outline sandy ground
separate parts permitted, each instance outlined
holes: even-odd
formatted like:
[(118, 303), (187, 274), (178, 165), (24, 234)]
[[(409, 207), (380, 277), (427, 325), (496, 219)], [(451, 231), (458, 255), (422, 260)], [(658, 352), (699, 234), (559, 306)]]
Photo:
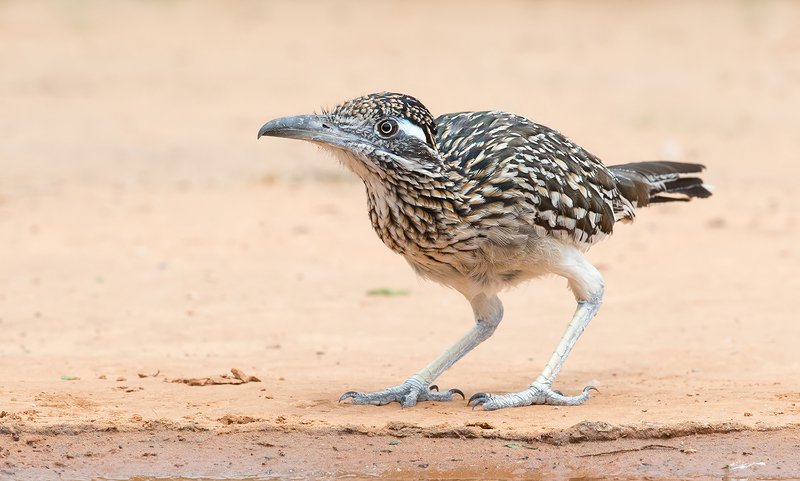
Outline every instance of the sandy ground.
[[(800, 5), (790, 2), (615, 3), (523, 2), (475, 3), (63, 2), (6, 1), (0, 3), (0, 389), (0, 476), (117, 474), (252, 475), (319, 473), (390, 474), (424, 464), (458, 478), (489, 468), (500, 478), (545, 469), (561, 473), (675, 476), (722, 475), (723, 465), (753, 463), (766, 476), (800, 475), (800, 324), (797, 320), (800, 142)], [(589, 254), (607, 280), (605, 305), (574, 350), (556, 386), (569, 394), (591, 383), (601, 391), (581, 408), (534, 407), (496, 412), (470, 411), (463, 402), (375, 408), (336, 403), (345, 389), (373, 390), (396, 384), (437, 355), (471, 326), (470, 306), (454, 291), (416, 279), (403, 260), (386, 249), (370, 229), (362, 186), (331, 159), (298, 142), (254, 139), (260, 124), (281, 114), (306, 113), (364, 93), (385, 89), (417, 95), (434, 113), (495, 108), (513, 111), (558, 128), (610, 163), (662, 158), (706, 163), (716, 194), (711, 200), (649, 209)], [(444, 375), (438, 385), (472, 392), (520, 390), (540, 371), (574, 309), (571, 296), (558, 279), (544, 279), (505, 293), (506, 318), (494, 337)], [(168, 381), (225, 374), (235, 367), (261, 382), (194, 386)], [(534, 443), (548, 462), (503, 463), (509, 443)], [(647, 449), (649, 462), (627, 452), (608, 455), (620, 462), (612, 469), (581, 455), (654, 445), (679, 447)], [(227, 470), (214, 463), (247, 446), (266, 459)], [(397, 466), (377, 448), (399, 438), (427, 457), (407, 452)], [(146, 463), (119, 448), (145, 439), (161, 442)], [(221, 435), (220, 458), (201, 454), (203, 442)], [(325, 452), (337, 443), (351, 451), (337, 462)], [(484, 453), (477, 467), (452, 453)], [(406, 295), (369, 295), (374, 289), (390, 289)], [(280, 457), (259, 443), (285, 447)], [(687, 455), (680, 439), (696, 440)]]

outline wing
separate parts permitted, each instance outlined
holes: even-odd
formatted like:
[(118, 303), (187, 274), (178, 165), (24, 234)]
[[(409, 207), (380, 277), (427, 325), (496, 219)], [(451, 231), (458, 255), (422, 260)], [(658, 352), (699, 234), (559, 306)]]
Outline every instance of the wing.
[(619, 194), (614, 177), (597, 157), (575, 144), (558, 132), (520, 116), (502, 112), (465, 112), (444, 115), (437, 118), (437, 147), (451, 168), (465, 179), (462, 196), (475, 206), (474, 213), (483, 220), (501, 219), (512, 211), (515, 218), (526, 218), (539, 236), (551, 236), (586, 247), (611, 233), (616, 219), (631, 216), (633, 208)]

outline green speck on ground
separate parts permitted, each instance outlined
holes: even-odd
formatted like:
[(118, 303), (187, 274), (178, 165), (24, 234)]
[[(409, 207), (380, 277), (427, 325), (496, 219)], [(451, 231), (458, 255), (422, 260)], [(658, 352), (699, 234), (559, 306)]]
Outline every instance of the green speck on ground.
[(366, 291), (368, 296), (384, 296), (388, 297), (405, 296), (409, 295), (409, 291), (405, 289), (378, 288), (377, 288)]

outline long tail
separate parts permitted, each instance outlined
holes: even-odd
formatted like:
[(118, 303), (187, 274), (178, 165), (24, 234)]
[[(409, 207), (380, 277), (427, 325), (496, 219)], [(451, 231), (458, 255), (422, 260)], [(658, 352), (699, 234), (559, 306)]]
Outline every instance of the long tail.
[(631, 202), (634, 207), (640, 207), (653, 203), (677, 201), (688, 201), (692, 198), (705, 198), (713, 195), (710, 189), (697, 174), (705, 169), (704, 165), (698, 164), (663, 161), (654, 161), (650, 162), (639, 162), (612, 166), (608, 167), (617, 180), (618, 189), (625, 198)]

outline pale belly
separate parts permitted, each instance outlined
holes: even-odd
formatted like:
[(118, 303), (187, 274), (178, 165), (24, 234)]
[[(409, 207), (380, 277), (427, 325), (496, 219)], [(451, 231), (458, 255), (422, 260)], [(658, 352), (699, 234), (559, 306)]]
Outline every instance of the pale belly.
[(552, 260), (560, 257), (560, 252), (567, 246), (554, 239), (530, 237), (524, 243), (501, 246), (487, 242), (473, 250), (452, 253), (432, 252), (407, 252), (402, 254), (415, 271), (421, 276), (457, 290), (469, 298), (479, 294), (495, 294), (503, 289), (552, 272)]

